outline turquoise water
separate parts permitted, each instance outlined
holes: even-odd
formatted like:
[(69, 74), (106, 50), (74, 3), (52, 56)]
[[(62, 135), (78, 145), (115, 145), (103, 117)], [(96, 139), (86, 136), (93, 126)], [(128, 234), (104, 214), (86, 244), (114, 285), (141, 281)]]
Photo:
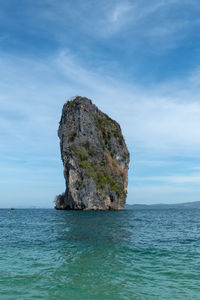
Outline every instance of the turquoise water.
[(41, 210), (15, 210), (9, 215), (7, 210), (1, 209), (0, 214), (0, 299), (4, 300), (9, 299), (44, 299), (81, 300), (90, 299), (95, 300), (142, 299), (200, 299), (200, 211), (195, 209), (155, 210), (133, 210), (98, 212)]

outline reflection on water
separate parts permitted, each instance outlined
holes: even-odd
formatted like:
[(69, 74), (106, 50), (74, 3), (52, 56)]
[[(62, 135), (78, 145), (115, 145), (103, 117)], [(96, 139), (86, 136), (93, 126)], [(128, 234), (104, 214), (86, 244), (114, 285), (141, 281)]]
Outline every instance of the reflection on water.
[[(131, 233), (128, 226), (129, 220), (125, 218), (125, 211), (115, 212), (110, 211), (106, 212), (102, 211), (100, 212), (92, 211), (84, 212), (78, 211), (73, 212), (63, 212), (60, 219), (61, 224), (57, 226), (58, 237), (64, 240), (68, 243), (72, 243), (76, 244), (79, 243), (83, 246), (100, 246), (108, 244), (108, 245), (113, 244), (113, 246), (118, 243), (128, 242), (127, 241), (130, 237)], [(59, 227), (62, 226), (62, 228)]]
[[(89, 299), (95, 297), (98, 299), (115, 298), (116, 292), (119, 296), (121, 292), (121, 284), (125, 285), (125, 273), (120, 280), (120, 273), (123, 273), (124, 266), (121, 257), (121, 253), (123, 253), (123, 248), (131, 239), (131, 232), (128, 230), (127, 221), (123, 222), (124, 216), (124, 212), (72, 212), (62, 212), (59, 226), (57, 226), (57, 239), (61, 241), (62, 247), (58, 248), (56, 255), (60, 262), (58, 270), (54, 273), (53, 277), (61, 283), (67, 284), (62, 290), (62, 295), (68, 294), (76, 298), (74, 299), (80, 299), (80, 291), (83, 299)], [(61, 289), (56, 291), (52, 288), (49, 294), (55, 297), (61, 293)]]
[(94, 299), (98, 300), (107, 299), (199, 299), (200, 290), (199, 286), (200, 240), (200, 212), (195, 210), (148, 210), (134, 211), (130, 210), (120, 211), (85, 211), (25, 210), (16, 210), (9, 216), (6, 210), (0, 210), (0, 289), (2, 299), (32, 299), (63, 299), (77, 300)]

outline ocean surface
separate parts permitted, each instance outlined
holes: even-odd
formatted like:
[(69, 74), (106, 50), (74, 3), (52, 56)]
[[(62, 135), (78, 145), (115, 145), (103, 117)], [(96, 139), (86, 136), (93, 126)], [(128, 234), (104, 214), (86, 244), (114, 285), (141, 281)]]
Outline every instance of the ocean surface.
[(58, 211), (51, 209), (17, 209), (8, 214), (8, 210), (0, 209), (0, 299), (4, 300), (11, 299), (23, 300), (36, 299), (84, 300), (89, 299), (93, 300), (144, 299), (182, 299), (200, 299), (200, 210), (193, 209), (130, 210), (118, 211)]

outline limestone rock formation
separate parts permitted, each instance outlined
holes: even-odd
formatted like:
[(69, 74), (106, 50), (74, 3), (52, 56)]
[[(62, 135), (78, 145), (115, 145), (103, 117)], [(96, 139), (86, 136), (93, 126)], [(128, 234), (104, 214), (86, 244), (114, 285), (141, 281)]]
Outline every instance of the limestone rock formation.
[(64, 175), (66, 183), (66, 192), (56, 197), (55, 206), (56, 209), (72, 209), (81, 210), (85, 209), (100, 210), (119, 210), (124, 208), (127, 191), (128, 178), (129, 154), (119, 124), (110, 118), (96, 107), (89, 99), (79, 96), (64, 104), (58, 132), (60, 140), (61, 157), (63, 162), (64, 170)]

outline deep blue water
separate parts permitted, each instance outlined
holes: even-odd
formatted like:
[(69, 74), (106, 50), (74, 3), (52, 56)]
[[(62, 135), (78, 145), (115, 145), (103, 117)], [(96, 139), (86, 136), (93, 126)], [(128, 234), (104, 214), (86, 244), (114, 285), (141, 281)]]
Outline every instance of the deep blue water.
[(15, 210), (9, 215), (7, 210), (1, 209), (0, 214), (0, 300), (13, 299), (27, 300), (32, 299), (93, 300), (144, 299), (200, 299), (200, 210), (192, 209), (135, 210), (113, 211), (56, 211), (51, 209)]

